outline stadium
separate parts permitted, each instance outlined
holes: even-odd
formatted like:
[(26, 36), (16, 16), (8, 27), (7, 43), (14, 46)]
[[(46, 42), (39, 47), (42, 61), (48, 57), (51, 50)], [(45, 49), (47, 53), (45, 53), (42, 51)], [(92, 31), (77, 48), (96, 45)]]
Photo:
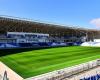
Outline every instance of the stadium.
[[(0, 69), (1, 73), (0, 72), (1, 78), (1, 80), (8, 80), (4, 78), (9, 78), (9, 80), (54, 80), (99, 80), (100, 76), (100, 71), (98, 70), (94, 70), (96, 71), (92, 74), (88, 74), (90, 75), (88, 77), (86, 74), (85, 72), (86, 77), (84, 75), (75, 79), (76, 75), (84, 74), (84, 70), (86, 72), (99, 68), (100, 62), (99, 57), (100, 59), (100, 49), (99, 47), (95, 47), (92, 45), (99, 44), (100, 44), (100, 32), (99, 30), (89, 29), (80, 28), (78, 27), (76, 28), (72, 26), (70, 26), (55, 24), (47, 23), (25, 19), (18, 18), (5, 16), (1, 16), (0, 19), (0, 56), (1, 66), (5, 66), (6, 65), (5, 69), (2, 69), (3, 67)], [(8, 76), (12, 76), (12, 75), (17, 76), (17, 78), (15, 77), (11, 78)], [(85, 46), (86, 46), (87, 42), (89, 44), (88, 47), (85, 47), (84, 46), (85, 43)], [(10, 68), (9, 70), (13, 73), (9, 73), (8, 68)], [(82, 45), (83, 43), (83, 46), (80, 45)], [(74, 75), (75, 77), (72, 76)]]

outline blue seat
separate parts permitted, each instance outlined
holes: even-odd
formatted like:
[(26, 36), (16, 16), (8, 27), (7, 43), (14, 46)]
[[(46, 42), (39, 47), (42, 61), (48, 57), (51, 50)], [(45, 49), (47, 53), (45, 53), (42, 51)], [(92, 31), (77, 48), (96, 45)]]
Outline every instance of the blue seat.
[(85, 78), (79, 80), (99, 80), (100, 79), (100, 75), (98, 74), (94, 76), (91, 76), (87, 78), (83, 77)]

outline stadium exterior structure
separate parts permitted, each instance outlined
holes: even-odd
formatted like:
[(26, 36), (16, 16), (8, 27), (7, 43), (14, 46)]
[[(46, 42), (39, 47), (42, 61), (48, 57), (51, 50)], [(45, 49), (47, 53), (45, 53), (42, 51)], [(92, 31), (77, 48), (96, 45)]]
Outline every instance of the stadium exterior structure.
[[(19, 33), (18, 32), (23, 34), (28, 33), (28, 34), (32, 33), (45, 34), (43, 35), (47, 34), (49, 35), (48, 38), (48, 40), (46, 43), (50, 42), (49, 43), (50, 46), (51, 43), (55, 42), (53, 43), (67, 43), (67, 45), (74, 45), (76, 43), (77, 43), (76, 46), (77, 45), (83, 42), (88, 41), (93, 41), (95, 39), (99, 39), (100, 37), (100, 32), (99, 30), (89, 29), (77, 28), (68, 26), (60, 25), (45, 23), (34, 21), (29, 20), (25, 19), (16, 18), (12, 17), (5, 16), (1, 16), (0, 19), (0, 41), (1, 41), (0, 43), (4, 43), (5, 39), (6, 40), (10, 42), (9, 40), (12, 40), (12, 38), (15, 39), (13, 38), (15, 37), (10, 38), (8, 37), (8, 33), (13, 32), (13, 34)], [(48, 44), (45, 44), (47, 45), (43, 45), (46, 46), (48, 45)], [(30, 34), (28, 37), (31, 36)], [(43, 41), (42, 45), (44, 43), (44, 42)]]

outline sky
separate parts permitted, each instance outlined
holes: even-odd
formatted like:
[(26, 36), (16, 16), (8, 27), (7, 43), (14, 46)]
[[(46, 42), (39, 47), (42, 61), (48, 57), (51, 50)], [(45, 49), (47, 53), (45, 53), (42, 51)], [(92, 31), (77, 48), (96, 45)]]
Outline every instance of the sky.
[(87, 28), (96, 29), (100, 29), (100, 0), (0, 0), (0, 15), (4, 15), (16, 17), (22, 18), (26, 18), (30, 19), (37, 21), (49, 23), (64, 25), (71, 25), (77, 27)]

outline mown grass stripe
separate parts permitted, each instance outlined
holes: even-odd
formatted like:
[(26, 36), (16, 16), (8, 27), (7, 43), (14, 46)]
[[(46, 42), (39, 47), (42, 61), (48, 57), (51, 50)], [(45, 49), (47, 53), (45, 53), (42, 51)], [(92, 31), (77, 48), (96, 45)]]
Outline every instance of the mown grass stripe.
[(1, 62), (2, 61), (16, 72), (23, 77), (26, 78), (34, 76), (47, 72), (55, 70), (64, 68), (70, 66), (82, 63), (88, 61), (95, 59), (100, 58), (100, 48), (96, 47), (85, 47), (76, 46), (72, 47), (68, 47), (54, 48), (46, 49), (36, 50), (24, 52), (13, 54), (1, 57), (0, 58)]

